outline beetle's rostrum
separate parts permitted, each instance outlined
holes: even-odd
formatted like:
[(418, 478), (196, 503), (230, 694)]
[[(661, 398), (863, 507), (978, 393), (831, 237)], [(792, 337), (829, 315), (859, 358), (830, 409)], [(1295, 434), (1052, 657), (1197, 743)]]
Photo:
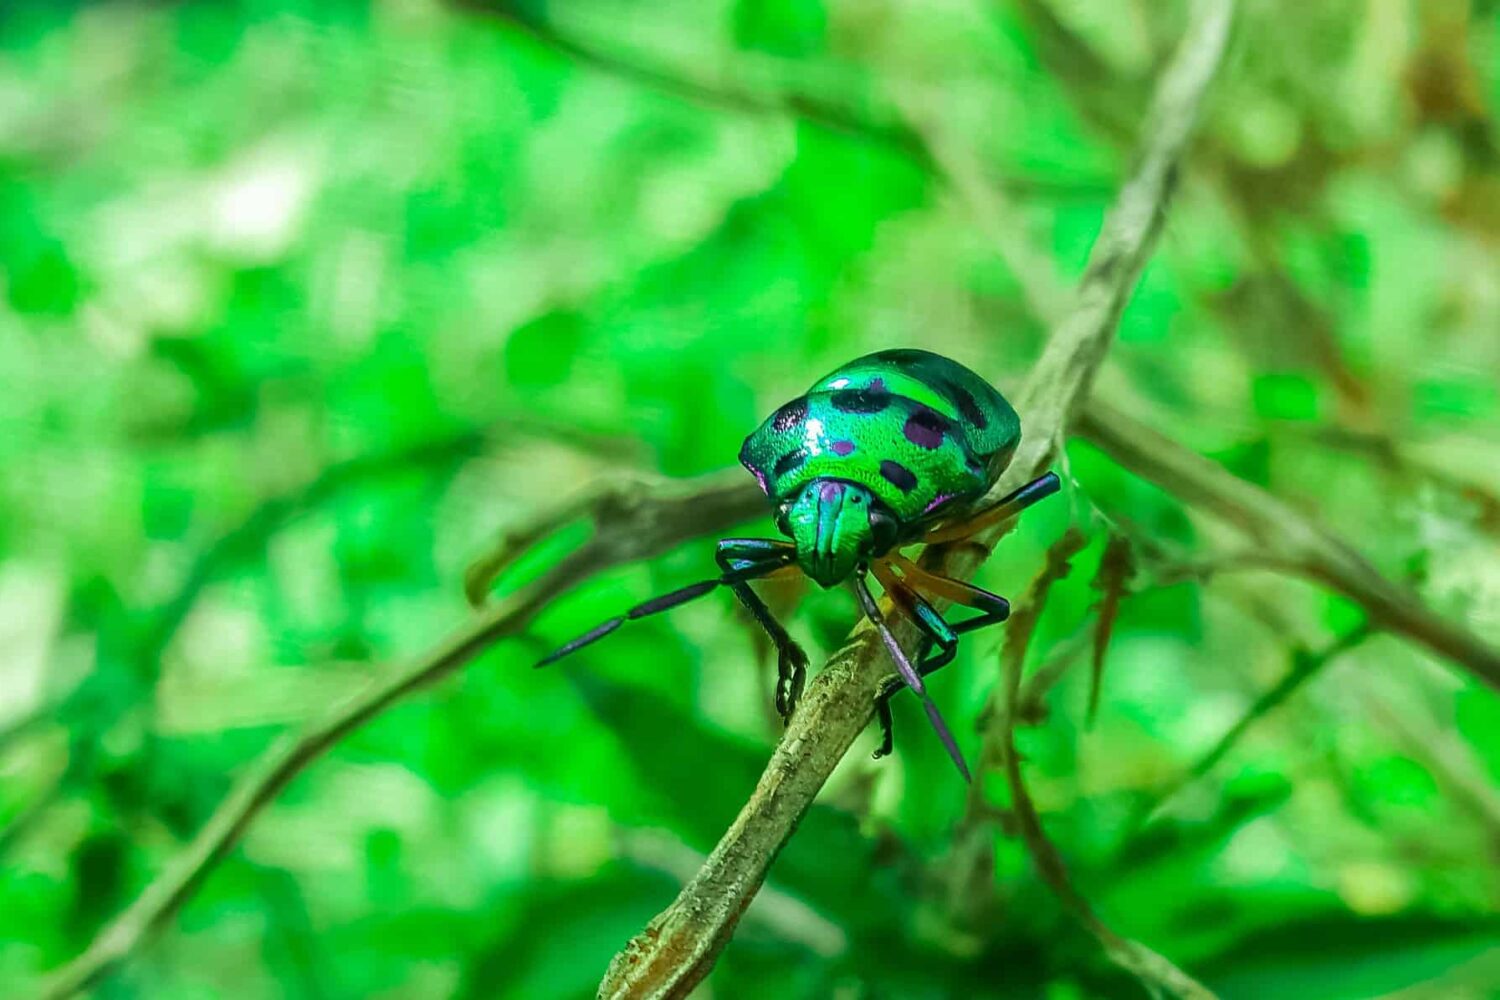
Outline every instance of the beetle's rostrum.
[[(884, 685), (876, 704), (883, 734), (876, 758), (893, 748), (889, 699), (904, 686), (912, 688), (960, 772), (968, 779), (968, 767), (921, 678), (953, 660), (960, 634), (1006, 620), (1010, 606), (1004, 598), (967, 583), (926, 571), (898, 551), (906, 546), (961, 539), (1009, 518), (1059, 489), (1059, 479), (1051, 471), (991, 504), (983, 501), (1011, 460), (1020, 439), (1020, 419), (1001, 393), (969, 369), (943, 356), (917, 349), (895, 349), (857, 358), (817, 380), (807, 392), (777, 408), (744, 442), (738, 457), (773, 503), (776, 528), (789, 539), (735, 538), (720, 540), (716, 557), (721, 574), (648, 601), (595, 627), (538, 662), (544, 666), (604, 637), (625, 622), (674, 607), (728, 585), (768, 634), (778, 650), (777, 711), (789, 721), (804, 685), (807, 657), (748, 584), (753, 579), (799, 571), (825, 588), (851, 582), (862, 610), (881, 635), (900, 676)], [(913, 622), (925, 639), (916, 666), (899, 644), (867, 581), (873, 574), (896, 609)], [(979, 615), (951, 624), (931, 605), (931, 596), (978, 610)]]

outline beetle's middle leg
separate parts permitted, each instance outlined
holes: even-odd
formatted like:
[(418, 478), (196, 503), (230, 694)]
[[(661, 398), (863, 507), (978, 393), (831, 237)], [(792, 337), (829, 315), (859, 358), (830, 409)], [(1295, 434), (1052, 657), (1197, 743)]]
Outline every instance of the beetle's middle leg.
[[(905, 611), (932, 646), (917, 666), (919, 675), (925, 676), (948, 664), (956, 655), (959, 635), (1003, 622), (1009, 617), (1010, 605), (1005, 598), (970, 584), (924, 570), (906, 558), (897, 554), (874, 564), (872, 569), (895, 603)], [(882, 730), (882, 741), (873, 755), (877, 758), (888, 755), (893, 750), (893, 721), (888, 701), (906, 685), (897, 679), (886, 684), (877, 696), (876, 711)], [(919, 586), (952, 602), (977, 609), (982, 613), (958, 623), (949, 623), (918, 590)]]
[[(778, 675), (775, 693), (775, 707), (784, 723), (789, 722), (805, 684), (808, 657), (746, 581), (729, 584), (737, 597), (772, 640), (778, 655)], [(795, 547), (789, 543), (770, 539), (730, 538), (718, 542), (715, 559), (725, 572), (770, 561), (783, 561)]]

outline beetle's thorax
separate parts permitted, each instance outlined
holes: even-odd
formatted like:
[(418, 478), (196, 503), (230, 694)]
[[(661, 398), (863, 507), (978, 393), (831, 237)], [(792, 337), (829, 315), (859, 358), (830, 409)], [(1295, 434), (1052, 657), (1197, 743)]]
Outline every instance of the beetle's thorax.
[(799, 565), (807, 575), (825, 588), (834, 586), (849, 578), (859, 566), (889, 549), (894, 539), (895, 519), (863, 485), (839, 479), (821, 478), (809, 482), (777, 518), (781, 527), (797, 544)]

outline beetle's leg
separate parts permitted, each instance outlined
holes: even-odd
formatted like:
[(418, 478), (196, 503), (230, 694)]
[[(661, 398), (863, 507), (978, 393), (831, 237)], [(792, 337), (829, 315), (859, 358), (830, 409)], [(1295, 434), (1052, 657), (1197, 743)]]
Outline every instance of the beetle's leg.
[[(924, 677), (951, 661), (957, 649), (957, 633), (932, 605), (897, 575), (887, 561), (881, 560), (873, 564), (871, 569), (895, 604), (905, 612), (929, 642), (928, 647), (918, 664), (917, 674)], [(902, 685), (893, 682), (888, 688), (892, 692), (899, 690)]]
[(872, 755), (873, 759), (879, 759), (893, 753), (893, 718), (890, 706), (890, 696), (883, 691), (876, 699), (876, 712), (882, 734), (881, 742)]
[[(872, 570), (894, 602), (906, 612), (926, 638), (936, 647), (921, 659), (917, 667), (917, 674), (924, 677), (950, 662), (957, 653), (958, 633), (927, 600), (896, 576), (887, 562), (882, 560), (872, 564)], [(876, 710), (882, 731), (882, 739), (874, 754), (877, 759), (891, 753), (893, 748), (893, 724), (889, 700), (905, 686), (900, 680), (892, 680), (885, 685), (877, 696)]]
[[(737, 597), (773, 641), (778, 655), (778, 674), (775, 692), (775, 707), (784, 723), (789, 722), (805, 683), (808, 660), (805, 653), (749, 585), (743, 581), (730, 584)], [(716, 556), (719, 566), (727, 572), (737, 568), (775, 559), (780, 567), (788, 557), (795, 560), (795, 546), (790, 543), (767, 539), (732, 538), (719, 541)]]
[(927, 544), (945, 542), (967, 537), (985, 528), (1016, 516), (1027, 508), (1059, 490), (1060, 481), (1056, 474), (1050, 471), (1002, 498), (990, 507), (982, 509), (959, 523), (940, 526), (920, 539)]
[[(908, 611), (919, 628), (937, 647), (919, 662), (917, 672), (924, 677), (948, 663), (956, 656), (958, 635), (1006, 621), (1011, 607), (1005, 598), (969, 584), (926, 571), (899, 554), (893, 554), (873, 567), (877, 576), (899, 605)], [(882, 741), (875, 753), (876, 758), (890, 754), (893, 744), (889, 700), (905, 686), (900, 681), (890, 681), (877, 696), (877, 712), (883, 733)], [(919, 586), (950, 601), (980, 610), (981, 614), (960, 622), (949, 622), (917, 591)], [(902, 572), (903, 576), (897, 579), (892, 569)]]
[(722, 585), (734, 586), (742, 585), (744, 580), (767, 575), (794, 562), (796, 557), (795, 548), (786, 551), (768, 552), (764, 558), (757, 562), (737, 560), (718, 577), (697, 582), (651, 599), (635, 606), (627, 611), (604, 622), (549, 654), (536, 663), (535, 667), (543, 667), (607, 636), (628, 621), (667, 611), (704, 595)]
[(901, 575), (901, 581), (909, 589), (939, 596), (954, 603), (982, 611), (980, 615), (952, 624), (954, 631), (961, 634), (1002, 622), (1009, 617), (1010, 605), (1006, 598), (969, 583), (931, 572), (898, 553), (892, 553), (886, 559)]
[[(920, 697), (929, 720), (951, 758), (967, 782), (972, 780), (970, 774), (955, 740), (922, 681), (921, 677), (899, 645), (868, 586), (864, 572), (856, 572), (853, 581), (856, 595), (865, 614), (872, 622), (894, 660), (902, 681)], [(888, 717), (882, 717), (882, 723), (888, 721)]]

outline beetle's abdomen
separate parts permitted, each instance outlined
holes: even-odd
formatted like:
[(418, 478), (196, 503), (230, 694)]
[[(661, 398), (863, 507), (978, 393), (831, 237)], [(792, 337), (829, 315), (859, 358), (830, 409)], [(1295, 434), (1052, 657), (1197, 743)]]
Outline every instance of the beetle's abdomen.
[(971, 451), (960, 426), (930, 405), (876, 386), (809, 393), (780, 407), (746, 440), (739, 456), (775, 502), (793, 498), (813, 479), (841, 479), (864, 485), (904, 522), (912, 525), (951, 501), (972, 499), (984, 493), (990, 482), (985, 463)]

